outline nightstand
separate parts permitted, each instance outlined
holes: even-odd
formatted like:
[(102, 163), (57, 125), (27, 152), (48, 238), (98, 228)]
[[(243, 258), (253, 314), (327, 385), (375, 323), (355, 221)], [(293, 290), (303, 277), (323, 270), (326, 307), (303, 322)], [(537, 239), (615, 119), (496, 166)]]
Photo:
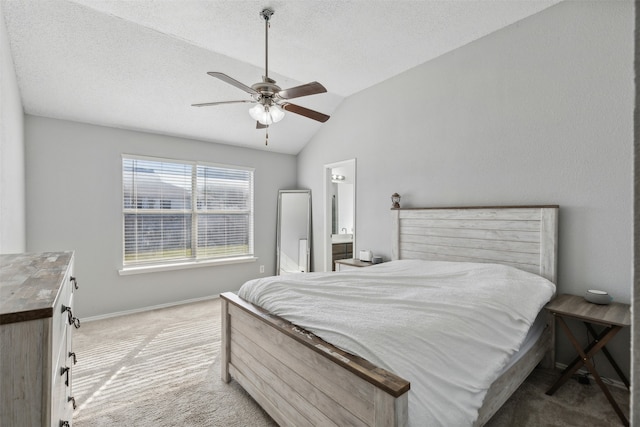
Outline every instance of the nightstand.
[[(559, 296), (549, 303), (545, 307), (557, 320), (565, 334), (576, 350), (578, 355), (563, 372), (557, 382), (545, 393), (552, 396), (580, 367), (585, 366), (591, 374), (620, 418), (624, 425), (628, 426), (629, 422), (596, 370), (593, 361), (593, 356), (601, 350), (624, 383), (629, 389), (629, 382), (606, 348), (606, 344), (625, 326), (630, 326), (630, 306), (622, 303), (612, 303), (608, 305), (598, 305), (586, 301), (583, 297), (565, 294)], [(583, 322), (594, 339), (583, 349), (568, 327), (564, 319), (575, 319)], [(605, 326), (601, 333), (596, 333), (593, 325)]]
[(367, 267), (373, 265), (371, 262), (360, 261), (360, 260), (353, 258), (349, 259), (335, 260), (335, 271), (344, 271), (358, 269), (363, 267)]

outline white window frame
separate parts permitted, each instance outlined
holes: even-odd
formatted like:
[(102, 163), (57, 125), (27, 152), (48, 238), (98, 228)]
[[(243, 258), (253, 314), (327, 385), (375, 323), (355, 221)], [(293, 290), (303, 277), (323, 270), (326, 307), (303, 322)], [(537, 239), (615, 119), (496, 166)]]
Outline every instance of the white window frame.
[[(122, 233), (121, 237), (122, 247), (120, 275), (125, 275), (160, 271), (173, 270), (248, 262), (252, 262), (258, 259), (254, 255), (254, 241), (255, 211), (254, 207), (255, 193), (255, 185), (254, 168), (226, 164), (155, 157), (126, 154), (121, 155), (121, 174), (122, 184), (121, 197)], [(126, 209), (124, 203), (124, 171), (123, 167), (125, 159), (171, 163), (191, 166), (191, 178), (192, 182), (191, 197), (191, 210), (174, 210), (173, 213), (191, 213), (191, 256), (175, 260), (154, 260), (146, 262), (125, 263), (125, 214), (136, 213), (134, 209)], [(224, 257), (200, 257), (198, 253), (198, 246), (197, 242), (198, 234), (198, 215), (204, 215), (206, 212), (199, 212), (197, 206), (197, 166), (221, 168), (251, 173), (249, 211), (250, 223), (248, 233), (248, 253)]]

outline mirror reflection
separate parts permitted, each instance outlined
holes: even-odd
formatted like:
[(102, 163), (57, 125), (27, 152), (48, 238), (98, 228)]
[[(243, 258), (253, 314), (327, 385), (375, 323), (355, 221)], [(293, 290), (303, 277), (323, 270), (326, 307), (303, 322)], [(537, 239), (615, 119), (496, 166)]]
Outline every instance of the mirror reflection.
[(355, 176), (355, 168), (353, 162), (345, 162), (344, 164), (331, 168), (331, 184), (330, 188), (331, 208), (331, 236), (332, 270), (335, 270), (335, 261), (341, 259), (346, 259), (353, 258), (353, 247), (355, 224), (355, 211), (354, 192), (355, 184), (354, 180)]
[(309, 271), (310, 261), (310, 235), (311, 213), (311, 195), (310, 190), (280, 190), (278, 198), (277, 247), (277, 274), (282, 275)]

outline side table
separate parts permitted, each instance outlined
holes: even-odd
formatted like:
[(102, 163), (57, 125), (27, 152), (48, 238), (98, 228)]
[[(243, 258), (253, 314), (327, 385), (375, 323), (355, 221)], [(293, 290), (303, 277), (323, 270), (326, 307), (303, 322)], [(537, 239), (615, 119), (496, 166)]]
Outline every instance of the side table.
[[(587, 302), (583, 297), (565, 294), (559, 296), (544, 306), (557, 320), (565, 334), (579, 354), (567, 367), (556, 382), (545, 394), (552, 395), (579, 369), (583, 366), (587, 368), (607, 398), (609, 402), (625, 426), (629, 426), (629, 422), (596, 370), (592, 360), (595, 354), (601, 350), (624, 383), (629, 389), (629, 382), (605, 346), (612, 337), (616, 335), (623, 327), (630, 326), (630, 306), (622, 303), (612, 303), (608, 305), (599, 305)], [(583, 349), (565, 322), (565, 318), (579, 320), (583, 322), (594, 339)], [(593, 325), (599, 325), (604, 326), (604, 330), (597, 335)]]
[(362, 268), (363, 267), (367, 267), (373, 265), (371, 262), (361, 261), (358, 259), (352, 258), (347, 259), (341, 259), (335, 261), (335, 271), (344, 271)]

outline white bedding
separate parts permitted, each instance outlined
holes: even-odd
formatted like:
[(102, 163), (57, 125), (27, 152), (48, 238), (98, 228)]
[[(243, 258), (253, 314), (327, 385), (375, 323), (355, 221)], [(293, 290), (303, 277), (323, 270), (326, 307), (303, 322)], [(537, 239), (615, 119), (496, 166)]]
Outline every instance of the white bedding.
[(503, 265), (409, 260), (400, 260), (351, 271), (331, 273), (312, 273), (270, 277), (249, 281), (239, 290), (239, 296), (312, 332), (331, 344), (364, 358), (410, 381), (409, 402), (409, 425), (414, 426), (468, 426), (475, 421), (488, 388), (521, 345), (538, 313), (555, 292), (555, 285), (542, 277)]

